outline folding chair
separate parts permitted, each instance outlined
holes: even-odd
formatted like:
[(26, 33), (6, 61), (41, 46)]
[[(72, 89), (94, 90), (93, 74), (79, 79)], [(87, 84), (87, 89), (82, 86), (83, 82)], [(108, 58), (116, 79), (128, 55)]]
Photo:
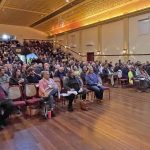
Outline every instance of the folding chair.
[(110, 99), (110, 88), (105, 86), (102, 86), (102, 87), (104, 91), (108, 91), (109, 97), (109, 101)]

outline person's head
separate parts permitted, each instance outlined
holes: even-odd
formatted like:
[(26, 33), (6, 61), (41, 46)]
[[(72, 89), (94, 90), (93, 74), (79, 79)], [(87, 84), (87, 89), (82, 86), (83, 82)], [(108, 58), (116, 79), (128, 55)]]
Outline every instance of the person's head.
[(12, 77), (17, 78), (21, 76), (21, 70), (17, 68), (13, 70)]
[(3, 76), (5, 72), (5, 70), (3, 66), (0, 66), (0, 76)]
[(68, 71), (68, 77), (74, 77), (74, 69), (73, 71), (72, 69)]
[(74, 66), (73, 69), (75, 71), (79, 70), (78, 69), (77, 66)]
[(48, 71), (50, 66), (49, 65), (48, 63), (44, 63), (44, 70)]
[(83, 68), (83, 72), (85, 72), (86, 74), (87, 70), (87, 66), (84, 66)]
[(8, 67), (6, 66), (4, 66), (5, 73), (6, 72), (8, 71)]
[(93, 65), (91, 66), (96, 67), (96, 64), (94, 63), (91, 64)]
[(91, 74), (95, 71), (93, 71), (93, 67), (89, 67), (89, 74)]
[(42, 68), (44, 66), (42, 65), (44, 64), (40, 63), (37, 65)]
[(41, 75), (44, 79), (49, 80), (50, 76), (49, 72), (47, 71), (43, 71), (42, 70)]
[(63, 72), (64, 71), (64, 67), (59, 67), (58, 71), (59, 69), (59, 72)]
[(22, 66), (22, 71), (26, 71), (27, 66), (28, 65), (24, 64)]
[(27, 72), (29, 73), (27, 74), (33, 76), (35, 73), (33, 68), (31, 66), (30, 68), (28, 68)]

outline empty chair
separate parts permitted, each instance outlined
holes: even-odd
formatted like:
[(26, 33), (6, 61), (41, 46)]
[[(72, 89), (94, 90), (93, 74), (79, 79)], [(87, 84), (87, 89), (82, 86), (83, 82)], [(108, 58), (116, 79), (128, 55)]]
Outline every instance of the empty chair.
[(20, 86), (16, 85), (14, 86), (10, 86), (9, 88), (8, 95), (8, 99), (12, 100), (12, 103), (15, 108), (18, 108), (24, 110), (25, 107), (26, 109), (26, 103), (23, 98), (22, 92)]
[(39, 103), (41, 100), (41, 98), (37, 98), (36, 95), (37, 97), (37, 86), (36, 88), (35, 84), (26, 84), (25, 87), (25, 92), (26, 102), (29, 107), (30, 111), (30, 117), (31, 115), (31, 106), (39, 104)]

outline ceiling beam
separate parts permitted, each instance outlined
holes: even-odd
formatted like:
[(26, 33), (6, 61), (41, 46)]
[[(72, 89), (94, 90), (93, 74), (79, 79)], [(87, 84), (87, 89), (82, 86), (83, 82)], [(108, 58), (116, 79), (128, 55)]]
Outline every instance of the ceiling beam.
[(54, 12), (43, 18), (37, 21), (31, 25), (30, 26), (30, 27), (34, 27), (52, 18), (58, 15), (59, 14), (60, 14), (65, 11), (75, 6), (76, 6), (81, 3), (85, 1), (86, 0), (74, 0), (73, 2), (69, 3), (66, 5), (62, 7)]
[(5, 6), (2, 8), (12, 9), (13, 10), (22, 11), (26, 12), (39, 14), (43, 15), (47, 15), (49, 13), (37, 12), (39, 11), (34, 11), (23, 9), (16, 8), (14, 7), (9, 7)]

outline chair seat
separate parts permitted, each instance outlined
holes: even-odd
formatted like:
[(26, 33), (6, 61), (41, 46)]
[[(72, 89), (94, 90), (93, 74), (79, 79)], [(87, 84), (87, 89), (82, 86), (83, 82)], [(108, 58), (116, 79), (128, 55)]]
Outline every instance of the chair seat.
[(26, 105), (25, 101), (13, 101), (13, 104), (16, 106), (21, 106)]
[(110, 90), (110, 88), (108, 87), (102, 87), (104, 91), (105, 90)]
[(34, 104), (42, 100), (39, 98), (31, 98), (33, 99), (28, 99), (26, 100), (27, 104)]
[(120, 81), (128, 81), (128, 79), (120, 79)]

